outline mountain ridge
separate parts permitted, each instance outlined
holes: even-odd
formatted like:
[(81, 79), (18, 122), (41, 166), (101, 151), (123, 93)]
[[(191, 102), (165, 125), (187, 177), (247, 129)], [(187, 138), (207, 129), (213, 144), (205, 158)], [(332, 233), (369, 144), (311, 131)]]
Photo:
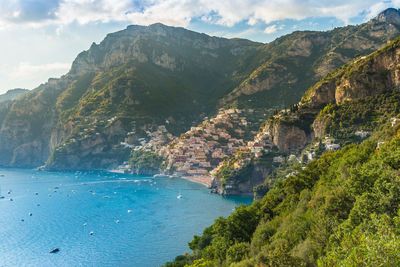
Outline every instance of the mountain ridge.
[[(349, 60), (357, 53), (365, 53), (376, 47), (380, 47), (400, 32), (390, 23), (371, 21), (365, 24), (340, 28), (328, 33), (294, 33), (266, 45), (245, 40), (217, 38), (179, 28), (156, 24), (149, 27), (131, 26), (124, 30), (109, 35), (99, 44), (93, 44), (90, 49), (79, 54), (68, 73), (59, 79), (52, 79), (13, 103), (1, 122), (0, 139), (0, 152), (5, 156), (0, 159), (0, 165), (11, 166), (37, 166), (47, 162), (47, 167), (52, 170), (85, 169), (102, 169), (113, 168), (129, 159), (129, 154), (133, 147), (141, 146), (142, 138), (148, 143), (152, 141), (158, 127), (164, 127), (175, 139), (207, 117), (216, 116), (220, 107), (256, 110), (266, 118), (273, 110), (298, 101), (301, 95), (317, 77)], [(299, 80), (300, 70), (315, 64), (324, 68), (309, 73)], [(263, 122), (261, 117), (245, 131), (258, 127)], [(327, 57), (325, 52), (331, 43), (337, 45)], [(228, 101), (223, 100), (236, 91), (241, 93)], [(241, 91), (241, 84), (251, 86)], [(315, 46), (322, 42), (327, 46)], [(273, 81), (273, 88), (267, 87)], [(310, 44), (317, 50), (312, 50)]]

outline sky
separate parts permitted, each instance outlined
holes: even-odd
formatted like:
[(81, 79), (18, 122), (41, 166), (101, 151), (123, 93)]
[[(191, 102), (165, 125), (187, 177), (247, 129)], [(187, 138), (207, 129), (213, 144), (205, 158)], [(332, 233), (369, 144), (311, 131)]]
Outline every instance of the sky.
[(359, 24), (367, 21), (388, 7), (400, 8), (400, 0), (229, 0), (62, 0), (0, 0), (0, 94), (12, 88), (22, 88), (33, 89), (51, 78), (59, 77), (68, 72), (74, 59), (80, 52), (88, 49), (93, 42), (99, 43), (108, 33), (121, 30), (132, 24), (149, 25), (158, 22), (171, 26), (181, 27), (215, 36), (230, 38), (239, 37), (265, 43), (297, 30), (328, 30), (350, 24)]

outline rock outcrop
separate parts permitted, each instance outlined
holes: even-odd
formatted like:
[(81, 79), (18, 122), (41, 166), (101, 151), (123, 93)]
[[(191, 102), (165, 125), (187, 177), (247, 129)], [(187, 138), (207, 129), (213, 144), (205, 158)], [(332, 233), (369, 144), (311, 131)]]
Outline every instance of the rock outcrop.
[(339, 104), (348, 101), (369, 96), (377, 95), (389, 90), (400, 89), (400, 72), (398, 68), (400, 64), (400, 57), (399, 40), (396, 40), (394, 43), (368, 56), (361, 57), (350, 63), (344, 66), (316, 84), (308, 90), (302, 100), (302, 104), (312, 107), (317, 108), (329, 103), (335, 103)]

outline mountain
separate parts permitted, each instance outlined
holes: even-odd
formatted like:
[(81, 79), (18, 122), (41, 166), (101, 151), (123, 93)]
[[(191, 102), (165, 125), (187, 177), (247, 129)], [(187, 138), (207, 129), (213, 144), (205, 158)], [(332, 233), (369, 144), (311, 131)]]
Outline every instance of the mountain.
[(249, 77), (223, 99), (223, 103), (236, 103), (243, 104), (247, 101), (252, 101), (262, 106), (273, 102), (277, 99), (286, 106), (297, 102), (304, 92), (305, 88), (309, 87), (331, 70), (340, 66), (359, 55), (368, 55), (399, 35), (400, 23), (400, 14), (398, 9), (387, 9), (369, 22), (359, 25), (340, 28), (325, 32), (314, 32), (310, 31), (298, 32), (281, 37), (263, 47), (265, 53), (260, 65)]
[(12, 101), (18, 98), (29, 91), (30, 90), (17, 88), (9, 90), (5, 93), (1, 95), (0, 96), (0, 103), (8, 101)]
[[(261, 129), (254, 142), (265, 142), (265, 150), (261, 151), (261, 159), (277, 151), (300, 152), (313, 152), (314, 158), (298, 161), (296, 157), (285, 162), (286, 166), (276, 167), (275, 172), (268, 176), (266, 183), (268, 193), (250, 206), (240, 206), (227, 218), (218, 218), (213, 225), (205, 229), (202, 236), (195, 236), (189, 245), (193, 253), (180, 256), (164, 266), (374, 266), (384, 263), (388, 266), (397, 266), (400, 261), (400, 198), (400, 109), (399, 104), (400, 98), (399, 73), (400, 37), (381, 49), (367, 56), (359, 57), (326, 75), (306, 92), (299, 104), (273, 115)], [(277, 146), (276, 150), (268, 150), (267, 144)], [(263, 164), (251, 159), (252, 164)], [(274, 183), (268, 183), (268, 179), (274, 179)]]
[[(221, 154), (204, 170), (211, 171), (222, 161), (222, 157), (232, 155), (238, 147), (252, 139), (257, 129), (273, 110), (297, 102), (306, 89), (326, 73), (359, 55), (365, 55), (381, 47), (399, 35), (398, 10), (391, 10), (364, 24), (339, 28), (326, 32), (295, 32), (267, 44), (257, 43), (241, 39), (227, 39), (208, 36), (183, 29), (157, 24), (147, 26), (130, 26), (126, 29), (109, 35), (99, 44), (93, 44), (90, 49), (79, 54), (73, 63), (70, 72), (58, 79), (52, 79), (15, 101), (1, 122), (0, 137), (1, 166), (40, 166), (46, 162), (46, 169), (53, 170), (102, 169), (116, 167), (129, 159), (133, 150), (142, 148), (156, 153), (168, 143), (178, 138), (200, 124), (217, 116), (232, 108), (239, 110), (246, 118), (247, 124), (240, 133), (235, 144), (221, 140)], [(170, 165), (173, 171), (176, 167), (172, 161)], [(236, 125), (233, 120), (225, 125)], [(207, 153), (199, 158), (209, 157)]]
[(182, 29), (156, 24), (147, 27), (130, 26), (125, 30), (108, 35), (99, 45), (93, 44), (90, 49), (78, 55), (68, 73), (59, 79), (52, 79), (15, 102), (2, 124), (0, 136), (1, 165), (14, 166), (36, 166), (41, 165), (48, 160), (48, 169), (92, 169), (107, 168), (118, 165), (129, 158), (130, 149), (120, 144), (127, 141), (131, 144), (139, 143), (139, 138), (147, 138), (147, 133), (164, 124), (169, 132), (176, 135), (198, 122), (201, 117), (215, 108), (218, 99), (234, 88), (248, 73), (247, 67), (257, 49), (261, 44), (239, 39), (231, 40), (209, 36)]
[[(181, 176), (200, 177), (209, 183), (211, 179), (210, 174), (216, 177), (213, 187), (216, 192), (227, 194), (252, 194), (254, 186), (261, 183), (272, 170), (271, 165), (279, 165), (280, 155), (278, 151), (269, 158), (257, 159), (264, 162), (239, 173), (232, 172), (232, 164), (236, 166), (239, 171), (241, 165), (249, 167), (247, 158), (248, 151), (259, 153), (262, 147), (259, 141), (254, 142), (254, 137), (263, 139), (263, 135), (257, 136), (257, 130), (265, 119), (277, 109), (299, 101), (303, 93), (314, 83), (329, 71), (344, 64), (355, 57), (361, 57), (372, 52), (386, 44), (390, 40), (399, 35), (399, 25), (396, 18), (400, 18), (399, 10), (387, 10), (372, 20), (364, 24), (339, 28), (326, 32), (297, 32), (280, 38), (259, 48), (259, 53), (257, 57), (258, 65), (247, 78), (242, 81), (239, 86), (227, 94), (219, 101), (222, 107), (217, 114), (204, 119), (202, 123), (192, 128), (165, 146), (144, 147), (165, 158), (164, 164), (157, 165), (154, 169)], [(279, 151), (287, 153), (287, 149), (282, 150), (282, 146), (297, 144), (293, 138), (304, 138), (303, 142), (310, 142), (310, 136), (306, 136), (303, 132), (296, 132), (298, 128), (287, 128), (285, 133), (279, 140)], [(240, 183), (225, 184), (231, 190), (222, 190), (218, 177), (221, 175), (226, 178), (236, 176), (232, 181), (242, 180)], [(241, 158), (231, 159), (229, 164), (223, 161), (227, 157), (234, 156), (239, 149)], [(307, 114), (302, 114), (303, 119), (312, 120)], [(136, 153), (135, 160), (143, 161)], [(294, 135), (287, 140), (283, 136)]]
[(30, 90), (17, 88), (18, 89), (13, 89), (9, 90), (5, 93), (0, 95), (0, 126), (6, 116), (8, 114), (12, 104), (12, 100), (13, 101), (17, 99), (29, 91)]

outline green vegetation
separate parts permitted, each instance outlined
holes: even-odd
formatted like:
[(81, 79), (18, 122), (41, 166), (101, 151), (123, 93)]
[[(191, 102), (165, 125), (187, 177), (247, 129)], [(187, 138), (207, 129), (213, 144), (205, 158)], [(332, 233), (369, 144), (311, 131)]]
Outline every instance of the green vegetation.
[(367, 97), (346, 102), (340, 105), (334, 104), (329, 104), (322, 109), (318, 118), (320, 120), (324, 121), (325, 127), (325, 133), (337, 139), (345, 141), (356, 141), (361, 139), (355, 135), (356, 131), (361, 130), (371, 132), (383, 125), (393, 117), (396, 117), (400, 112), (400, 91), (395, 90), (380, 95)]
[(139, 150), (133, 152), (129, 161), (129, 164), (135, 173), (139, 174), (153, 172), (159, 172), (162, 166), (163, 160), (165, 159), (150, 151), (148, 151)]
[[(387, 262), (389, 266), (398, 266), (400, 258), (399, 241), (400, 227), (399, 223), (400, 209), (400, 134), (399, 127), (393, 127), (387, 133), (386, 144), (378, 149), (376, 141), (368, 140), (358, 145), (353, 144), (335, 152), (326, 153), (316, 160), (307, 164), (305, 169), (298, 169), (298, 173), (281, 180), (272, 188), (262, 200), (254, 202), (250, 207), (241, 206), (226, 219), (218, 218), (213, 225), (205, 230), (202, 236), (195, 236), (190, 246), (194, 253), (184, 256), (183, 262), (191, 264), (196, 258), (215, 266), (357, 266), (374, 266), (378, 263)], [(173, 265), (166, 266), (185, 266), (177, 264)]]
[[(234, 181), (241, 182), (245, 181), (249, 179), (249, 175), (253, 167), (251, 162), (252, 160), (248, 152), (243, 151), (239, 151), (235, 156), (230, 157), (224, 161), (222, 166), (218, 170), (215, 175), (215, 176), (219, 178), (222, 186), (223, 186), (229, 182)], [(238, 168), (235, 168), (235, 164), (238, 164), (242, 167)]]

